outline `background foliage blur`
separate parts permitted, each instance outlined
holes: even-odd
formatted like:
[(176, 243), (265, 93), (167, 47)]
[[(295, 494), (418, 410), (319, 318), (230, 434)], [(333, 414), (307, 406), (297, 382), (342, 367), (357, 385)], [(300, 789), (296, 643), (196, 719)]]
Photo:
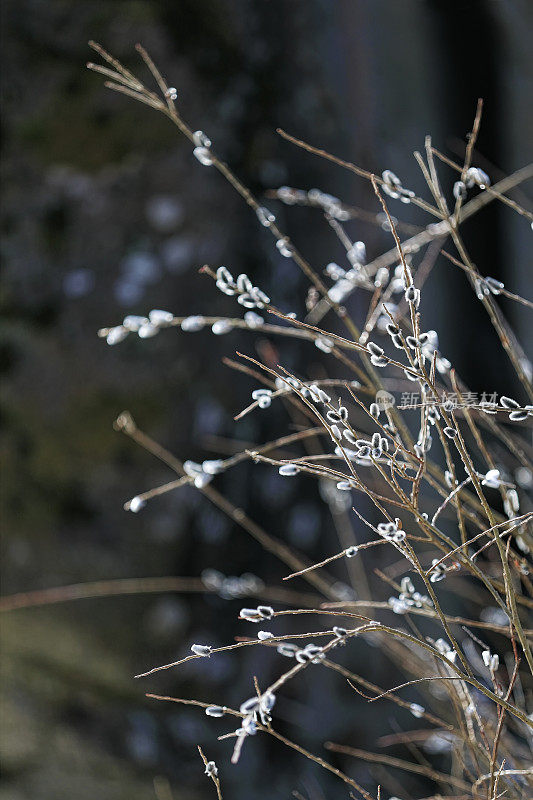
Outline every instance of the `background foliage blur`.
[[(2, 7), (3, 121), (2, 455), (3, 593), (112, 578), (168, 575), (197, 576), (208, 566), (234, 576), (251, 571), (272, 585), (284, 574), (278, 563), (192, 490), (166, 495), (137, 515), (125, 514), (121, 504), (135, 494), (172, 478), (168, 470), (111, 428), (116, 415), (128, 407), (140, 426), (178, 455), (198, 460), (228, 452), (228, 439), (260, 443), (284, 431), (285, 417), (276, 409), (235, 426), (232, 418), (249, 397), (250, 379), (227, 370), (220, 360), (238, 348), (255, 355), (257, 336), (164, 333), (146, 343), (132, 339), (112, 350), (96, 337), (96, 329), (155, 307), (181, 314), (229, 312), (234, 306), (196, 271), (205, 262), (248, 273), (286, 309), (302, 312), (307, 287), (296, 267), (281, 257), (249, 211), (217, 174), (199, 167), (188, 145), (162, 117), (104, 89), (100, 80), (84, 68), (89, 37), (98, 40), (128, 66), (139, 67), (133, 45), (140, 40), (175, 87), (184, 119), (204, 130), (244, 182), (259, 194), (284, 183), (306, 189), (317, 186), (357, 205), (377, 211), (371, 188), (364, 182), (291, 147), (274, 134), (278, 126), (378, 173), (390, 167), (417, 193), (425, 190), (411, 154), (429, 133), (457, 159), (479, 95), (486, 100), (477, 163), (496, 178), (525, 164), (532, 122), (527, 100), (531, 84), (527, 0), (436, 1), (428, 0), (127, 0), (111, 2), (5, 0)], [(295, 787), (315, 798), (344, 796), (335, 781), (264, 738), (250, 743), (239, 767), (227, 767), (228, 744), (214, 740), (227, 726), (209, 725), (201, 712), (155, 704), (142, 696), (149, 689), (233, 704), (250, 695), (249, 675), (273, 676), (280, 665), (251, 653), (202, 661), (149, 682), (134, 682), (132, 674), (185, 653), (192, 641), (228, 642), (235, 633), (239, 602), (209, 596), (169, 594), (86, 600), (12, 612), (2, 617), (3, 799), (134, 800), (154, 797), (153, 776), (168, 776), (178, 800), (209, 796), (195, 744), (220, 763), (227, 798), (286, 798)], [(219, 488), (265, 527), (314, 559), (335, 550), (336, 531), (310, 483), (284, 481), (269, 468), (244, 466), (221, 477)], [(310, 669), (284, 702), (285, 723), (296, 739), (316, 751), (318, 736), (361, 746), (403, 724), (400, 712), (383, 706), (377, 715), (340, 682)], [(503, 391), (509, 376), (507, 364), (492, 357), (493, 334), (459, 272), (440, 262), (431, 285), (432, 325), (440, 331), (441, 347), (478, 391)], [(520, 219), (493, 205), (469, 224), (467, 241), (481, 270), (530, 297), (530, 275), (519, 255), (529, 231)], [(315, 269), (343, 256), (337, 242), (312, 210), (271, 206)], [(350, 227), (353, 238), (365, 240), (370, 257), (391, 246), (386, 232), (356, 221)], [(283, 345), (283, 363), (318, 368), (319, 352), (291, 341)], [(372, 666), (375, 680), (389, 686), (395, 674), (376, 651)], [(526, 345), (526, 325), (517, 305), (505, 309)], [(394, 776), (389, 789), (407, 798), (410, 778)], [(350, 700), (354, 714), (337, 714), (342, 698)], [(409, 209), (402, 218), (422, 224), (429, 222)], [(364, 781), (368, 766), (349, 767)]]

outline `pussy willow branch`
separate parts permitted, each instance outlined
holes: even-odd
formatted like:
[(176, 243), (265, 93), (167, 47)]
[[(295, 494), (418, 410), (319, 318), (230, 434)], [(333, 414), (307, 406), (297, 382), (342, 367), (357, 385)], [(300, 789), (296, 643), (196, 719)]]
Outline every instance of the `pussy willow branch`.
[[(469, 618), (447, 614), (446, 619), (448, 623), (471, 627), (496, 633), (506, 637), (511, 638), (512, 634), (509, 630), (509, 626), (499, 625), (493, 623), (475, 620)], [(339, 601), (332, 603), (325, 603), (322, 607), (329, 608), (380, 609), (388, 611), (392, 611), (389, 603), (384, 601), (374, 601), (359, 600), (355, 601)], [(424, 617), (438, 621), (438, 617), (432, 609), (422, 608), (411, 606), (406, 613)], [(531, 629), (525, 629), (525, 634), (530, 637), (533, 637), (533, 628)]]
[[(321, 428), (311, 428), (287, 435), (266, 444), (254, 447), (254, 452), (261, 454), (282, 448), (287, 445), (295, 443), (307, 438), (314, 437), (322, 433)], [(136, 495), (136, 499), (145, 500), (150, 499), (185, 485), (191, 486), (194, 482), (194, 478), (188, 475), (184, 475), (183, 477), (155, 488)], [(251, 448), (249, 447), (244, 450), (237, 453), (222, 461), (221, 471), (226, 471), (243, 462), (251, 458)], [(124, 505), (125, 510), (129, 510), (131, 506), (131, 500)]]
[[(201, 579), (167, 576), (165, 577), (137, 578), (127, 578), (81, 583), (7, 595), (0, 598), (0, 613), (26, 608), (32, 608), (75, 600), (157, 593), (187, 593), (216, 594), (218, 590), (207, 588)], [(273, 601), (315, 607), (317, 603), (317, 597), (276, 587), (263, 586), (254, 592), (247, 592), (246, 596), (257, 597)]]
[[(312, 146), (302, 140), (291, 135), (279, 127), (276, 132), (283, 138), (293, 144), (308, 152), (321, 157), (358, 175), (369, 180), (373, 178), (380, 184), (385, 183), (382, 179), (372, 173), (357, 166), (351, 162), (341, 159), (331, 154), (324, 150)], [(432, 215), (441, 218), (441, 213), (437, 208), (432, 206), (421, 198), (413, 197), (410, 201)]]
[[(525, 217), (533, 222), (533, 213), (511, 199), (505, 196), (504, 192), (513, 187), (509, 186), (507, 178), (504, 178), (494, 186), (487, 186), (483, 191), (487, 193), (493, 199), (497, 199), (511, 208), (520, 215)], [(432, 152), (443, 162), (460, 173), (463, 168), (432, 145)], [(523, 176), (520, 175), (519, 181), (530, 179), (533, 175), (533, 164), (529, 164), (522, 168)]]
[[(450, 216), (436, 176), (433, 158), (433, 151), (430, 137), (426, 137), (426, 154), (430, 167), (429, 173), (420, 153), (415, 152), (415, 156), (431, 191), (440, 207), (443, 218), (447, 218), (450, 229), (450, 234), (464, 264), (469, 268), (468, 277), (473, 289), (475, 289), (473, 276), (481, 277), (475, 265), (469, 257), (459, 232), (458, 223)], [(485, 307), (502, 344), (510, 359), (520, 380), (526, 391), (530, 400), (533, 400), (533, 387), (530, 380), (526, 374), (520, 358), (516, 351), (516, 343), (508, 325), (493, 300), (492, 295), (488, 297), (484, 295), (481, 301)]]
[[(461, 426), (461, 414), (443, 408), (434, 426), (445, 455), (448, 477), (427, 455), (424, 446), (429, 435), (427, 403), (421, 404), (418, 449), (397, 407), (386, 412), (388, 430), (376, 419), (369, 420), (371, 431), (379, 428), (392, 450), (382, 457), (370, 458), (368, 482), (362, 480), (337, 431), (328, 423), (336, 401), (327, 401), (320, 411), (308, 398), (309, 385), (278, 364), (275, 370), (250, 357), (244, 357), (261, 372), (244, 365), (234, 365), (273, 390), (273, 395), (312, 425), (311, 429), (236, 453), (223, 462), (226, 469), (249, 457), (278, 465), (288, 464), (328, 481), (348, 480), (357, 491), (364, 492), (385, 519), (392, 522), (394, 514), (406, 512), (412, 521), (401, 542), (390, 542), (402, 557), (390, 574), (407, 562), (424, 583), (432, 608), (409, 608), (403, 620), (411, 633), (372, 620), (346, 633), (346, 640), (369, 634), (383, 642), (384, 650), (400, 664), (411, 654), (410, 674), (422, 674), (430, 663), (437, 675), (413, 680), (379, 693), (372, 701), (386, 696), (409, 706), (394, 694), (405, 686), (436, 680), (443, 682), (458, 726), (454, 755), (461, 760), (462, 776), (450, 779), (457, 788), (468, 788), (466, 777), (476, 786), (475, 776), (490, 765), (488, 799), (495, 800), (499, 778), (504, 774), (503, 761), (496, 774), (496, 761), (508, 757), (506, 735), (502, 739), (504, 712), (509, 712), (507, 727), (523, 732), (519, 724), (533, 726), (520, 706), (525, 705), (518, 675), (517, 637), (531, 669), (532, 658), (527, 638), (533, 632), (523, 627), (517, 608), (530, 603), (513, 584), (511, 568), (517, 571), (527, 591), (526, 560), (510, 549), (510, 534), (530, 521), (528, 514), (507, 521), (486, 499), (480, 469), (468, 451)], [(388, 294), (368, 280), (362, 282), (371, 293), (363, 336), (341, 305), (332, 302), (324, 282), (274, 222), (268, 228), (276, 240), (282, 239), (291, 250), (292, 258), (322, 296), (305, 324), (288, 318), (271, 306), (267, 307), (291, 326), (263, 324), (257, 332), (290, 336), (315, 342), (327, 336), (333, 342), (332, 355), (362, 381), (344, 385), (359, 409), (371, 414), (355, 392), (372, 394), (385, 384), (370, 361), (371, 351), (366, 344), (382, 310), (405, 334), (419, 338), (422, 317), (409, 297), (393, 317), (383, 304)], [(441, 220), (403, 243), (379, 188), (384, 182), (371, 173), (286, 135), (289, 140), (371, 181), (395, 241), (395, 248), (364, 267), (368, 276), (400, 259), (407, 288), (412, 279), (406, 256), (432, 240), (439, 249), (447, 236), (451, 236), (461, 259), (449, 259), (464, 271), (472, 284), (480, 277), (459, 236), (458, 225), (489, 202), (497, 198), (528, 219), (532, 214), (502, 195), (526, 176), (527, 168), (493, 186), (463, 206), (460, 198), (451, 214), (441, 189), (430, 138), (426, 139), (426, 160), (417, 156), (435, 205), (415, 196), (411, 202)], [(509, 627), (444, 614), (431, 582), (439, 566), (454, 555), (456, 559), (444, 572), (459, 570), (478, 579), (511, 621)], [(107, 85), (165, 114), (191, 143), (196, 138), (177, 110), (164, 79), (142, 46), (137, 48), (153, 76), (162, 95), (155, 94), (99, 46), (93, 46), (112, 68), (89, 65), (110, 80)], [(516, 661), (504, 690), (491, 663), (489, 684), (474, 677), (467, 648), (462, 652), (450, 626), (460, 624), (510, 637)], [(279, 559), (314, 586), (327, 598), (337, 598), (331, 579), (314, 572), (345, 555), (345, 551), (312, 565), (267, 533), (209, 485), (199, 490)], [(425, 366), (419, 341), (410, 350), (404, 343), (402, 361), (387, 358), (387, 365), (405, 374), (438, 402), (440, 387), (448, 388), (448, 379), (437, 376), (435, 353)], [(181, 462), (136, 428), (130, 416), (123, 414), (117, 426), (174, 470), (179, 478), (138, 497), (150, 497), (191, 481)], [(491, 296), (482, 301), (523, 383), (522, 351)], [(246, 641), (213, 649), (212, 653), (257, 645), (272, 647), (283, 641), (335, 636), (321, 650), (322, 656), (340, 645), (335, 629)], [(267, 452), (291, 443), (315, 441), (322, 433), (335, 443), (335, 455), (313, 451), (302, 457)], [(528, 463), (527, 446), (493, 420), (481, 416), (478, 423), (495, 433), (525, 467)], [(443, 646), (421, 635), (416, 615), (441, 625), (461, 664), (457, 665), (443, 653)], [(210, 148), (210, 161), (255, 212), (261, 210), (256, 198)], [(350, 340), (312, 326), (323, 310), (333, 309), (349, 331)], [(257, 727), (334, 773), (368, 797), (365, 791), (337, 769), (278, 734), (268, 725)], [(461, 412), (489, 470), (495, 464), (470, 408)], [(285, 671), (261, 694), (256, 680), (258, 698), (283, 687), (310, 665), (308, 660)], [(453, 507), (461, 537), (461, 546), (441, 530), (439, 516), (446, 509), (450, 517)], [(329, 611), (312, 607), (277, 610), (273, 617), (311, 613), (361, 618), (346, 610)], [(457, 168), (464, 178), (470, 165), (481, 118), (481, 102), (478, 107), (463, 166)], [(504, 580), (495, 561), (482, 570), (476, 562), (478, 554), (494, 544), (498, 548)], [(476, 696), (471, 687), (496, 704), (497, 720), (476, 708)], [(346, 248), (352, 244), (343, 227), (326, 212), (326, 219)], [(434, 493), (444, 500), (434, 513), (423, 514), (421, 507)], [(363, 438), (356, 424), (346, 421), (347, 440)], [(296, 380), (290, 391), (277, 391), (275, 378)], [(473, 556), (466, 547), (482, 536), (488, 540)], [(427, 568), (428, 547), (437, 549), (440, 561)], [(205, 318), (206, 322), (227, 319), (234, 328), (248, 327), (241, 319)], [(362, 370), (344, 351), (354, 349), (362, 360)], [(159, 671), (200, 656), (193, 655), (143, 674)], [(452, 371), (450, 381), (459, 396), (464, 389)], [(499, 486), (502, 498), (510, 508), (508, 484)], [(530, 302), (505, 290), (507, 297), (528, 306)], [(425, 268), (431, 270), (438, 249), (435, 245)], [(390, 609), (389, 604), (368, 602), (366, 608)], [(359, 546), (361, 550), (388, 542), (375, 540)], [(478, 647), (486, 645), (465, 629)], [(473, 536), (466, 526), (471, 524), (481, 532)], [(258, 403), (252, 403), (239, 416), (254, 410)], [(356, 512), (362, 521), (376, 533), (380, 532)], [(175, 316), (171, 325), (180, 325), (183, 319)], [(329, 662), (328, 666), (343, 674), (343, 669)], [(494, 743), (490, 753), (487, 744), (492, 733)], [(466, 478), (456, 472), (463, 464)], [(384, 494), (374, 488), (384, 486)], [(459, 594), (465, 585), (458, 583)]]
[[(111, 89), (121, 91), (139, 100), (143, 100), (169, 118), (190, 141), (194, 142), (193, 130), (184, 122), (168, 92), (168, 86), (143, 47), (138, 44), (136, 48), (154, 77), (164, 97), (164, 102), (144, 87), (142, 83), (128, 72), (100, 46), (90, 41), (92, 47), (117, 70), (115, 78), (119, 83), (107, 82), (106, 86)], [(285, 241), (291, 250), (291, 257), (327, 301), (355, 340), (359, 340), (360, 332), (355, 324), (347, 314), (346, 309), (330, 299), (326, 286), (296, 248), (288, 236), (273, 222), (268, 229), (275, 239)], [(234, 174), (226, 164), (210, 149), (211, 163), (227, 180), (253, 210), (257, 212), (260, 207), (254, 196)], [(376, 369), (372, 366), (368, 357), (363, 353), (361, 357), (365, 368), (376, 389), (383, 389), (381, 379)], [(408, 441), (410, 434), (399, 414), (393, 408), (392, 412), (396, 426)], [(135, 90), (131, 90), (132, 80), (136, 82)], [(88, 67), (94, 70), (95, 65), (89, 62)], [(120, 87), (120, 82), (128, 84)], [(136, 87), (143, 86), (142, 91)]]
[[(455, 678), (471, 685), (499, 706), (508, 711), (533, 730), (533, 721), (523, 712), (504, 698), (499, 696), (485, 686), (472, 676), (464, 674), (454, 663), (450, 661), (433, 646), (427, 642), (398, 629), (390, 627), (378, 622), (372, 621), (356, 629), (349, 630), (344, 638), (353, 638), (363, 633), (380, 632), (408, 641), (426, 651), (453, 672), (455, 672)], [(251, 646), (266, 646), (274, 642), (305, 638), (325, 636), (335, 636), (334, 631), (322, 631), (311, 633), (297, 634), (275, 637), (266, 641), (258, 640), (246, 640), (234, 644), (212, 649), (211, 655)], [(311, 665), (311, 661), (305, 661), (296, 665), (284, 673), (267, 688), (263, 694), (274, 693), (282, 686)], [(205, 657), (196, 654), (192, 654), (177, 661), (157, 667), (135, 676), (141, 678), (149, 676), (157, 672), (175, 667), (192, 660)], [(334, 638), (322, 648), (322, 652), (326, 653), (340, 644), (340, 639)], [(398, 687), (385, 691), (383, 696), (396, 691)], [(436, 678), (419, 679), (420, 681), (431, 680)], [(381, 698), (372, 698), (376, 700)]]
[[(430, 526), (428, 522), (421, 517), (416, 509), (412, 512), (418, 517), (418, 521), (424, 528), (434, 532), (437, 530), (433, 527), (435, 526)], [(469, 569), (473, 569), (476, 573), (479, 578), (486, 584), (487, 580), (477, 568), (471, 563), (469, 559), (465, 559), (465, 563), (466, 563)], [(320, 330), (313, 327), (315, 326), (310, 326), (297, 320), (290, 320), (286, 317), (283, 317), (295, 325), (302, 326), (306, 328), (310, 328), (313, 330)], [(272, 371), (265, 368), (253, 359), (249, 359), (258, 366), (262, 368), (266, 369), (267, 372), (271, 372), (273, 375), (277, 374)], [(330, 334), (334, 340), (340, 339), (343, 337), (338, 337), (334, 334)], [(442, 538), (443, 536), (442, 531), (437, 531), (438, 535)], [(484, 510), (487, 511), (486, 500), (485, 502)], [(445, 416), (447, 423), (452, 422)], [(432, 387), (434, 392), (436, 393), (435, 387)], [(356, 482), (360, 482), (358, 478)]]
[[(215, 489), (209, 485), (197, 489), (237, 524), (245, 530), (267, 550), (279, 558), (285, 565), (295, 569), (300, 569), (306, 566), (305, 562), (299, 557), (295, 555), (291, 549), (271, 535), (267, 533), (242, 510), (236, 507)], [(118, 419), (116, 423), (117, 429), (122, 431), (140, 445), (164, 462), (180, 476), (185, 474), (182, 462), (140, 430), (129, 413), (125, 411)], [(332, 600), (334, 593), (328, 583), (318, 576), (311, 574), (305, 578), (317, 589)]]
[[(469, 558), (458, 555), (459, 560), (482, 581), (489, 590), (498, 604), (507, 613), (507, 608), (495, 591), (485, 574)], [(409, 510), (413, 513), (420, 525), (432, 535), (436, 533), (439, 538), (448, 543), (449, 547), (455, 547), (454, 543), (439, 530), (430, 524), (429, 521), (424, 519), (416, 507), (410, 506)], [(273, 376), (277, 375), (274, 371), (249, 356), (244, 356), (238, 354)], [(323, 418), (309, 402), (300, 395), (300, 399), (310, 407), (319, 420), (328, 430), (331, 436), (331, 430)], [(361, 481), (353, 472), (348, 458), (344, 455), (356, 484), (356, 486), (360, 485)], [(378, 507), (386, 517), (391, 518), (380, 503)], [(368, 490), (368, 494), (376, 505), (377, 497)], [(448, 418), (446, 422), (451, 422)]]
[[(136, 48), (155, 78), (166, 102), (162, 102), (157, 96), (147, 90), (141, 82), (134, 78), (137, 84), (143, 88), (136, 91), (126, 89), (125, 93), (140, 101), (144, 96), (149, 104), (169, 118), (190, 142), (194, 144), (194, 136), (193, 131), (182, 118), (168, 92), (168, 86), (146, 51), (141, 45), (137, 43)], [(312, 268), (295, 247), (289, 237), (273, 222), (268, 229), (276, 240), (283, 240), (291, 247), (292, 257), (295, 262), (323, 296), (327, 297), (328, 292), (327, 288)], [(226, 179), (256, 213), (260, 205), (252, 193), (235, 175), (225, 163), (210, 150), (213, 165)], [(353, 324), (338, 304), (334, 303), (328, 297), (328, 302), (347, 326), (354, 333)], [(100, 46), (90, 42), (91, 46), (107, 60), (105, 52)], [(106, 86), (116, 91), (124, 91), (124, 87), (108, 82)], [(88, 68), (94, 70), (95, 65), (89, 63)], [(118, 69), (118, 62), (114, 62), (115, 68)]]
[[(468, 137), (463, 166), (460, 172), (460, 178), (461, 182), (465, 182), (468, 170), (472, 162), (472, 158), (480, 127), (483, 107), (483, 98), (478, 98), (476, 112), (472, 129)], [(462, 195), (458, 192), (453, 213), (454, 219), (458, 219), (459, 214), (463, 201)]]
[(434, 781), (453, 786), (464, 791), (468, 791), (470, 787), (466, 782), (451, 775), (439, 772), (421, 764), (416, 764), (399, 758), (386, 755), (377, 754), (351, 747), (330, 742), (326, 742), (324, 746), (330, 751), (352, 756), (371, 763), (378, 763), (383, 764), (406, 771), (422, 775), (429, 778)]
[[(210, 776), (215, 786), (216, 791), (218, 800), (223, 800), (222, 792), (221, 787), (221, 783), (218, 775), (212, 774)], [(197, 745), (200, 756), (203, 762), (205, 767), (207, 767), (208, 761), (200, 745)]]

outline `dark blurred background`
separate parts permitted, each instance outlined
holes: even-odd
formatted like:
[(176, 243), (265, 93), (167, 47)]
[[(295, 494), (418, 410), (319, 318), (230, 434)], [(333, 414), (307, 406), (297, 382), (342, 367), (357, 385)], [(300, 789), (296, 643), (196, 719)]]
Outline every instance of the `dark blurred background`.
[[(124, 315), (161, 307), (177, 314), (234, 313), (234, 304), (196, 271), (205, 262), (248, 274), (284, 308), (302, 313), (308, 284), (292, 263), (278, 255), (267, 232), (216, 172), (198, 166), (189, 145), (163, 117), (105, 89), (98, 76), (85, 70), (91, 37), (146, 77), (133, 46), (141, 41), (179, 94), (179, 108), (193, 129), (204, 128), (225, 160), (258, 196), (283, 184), (309, 189), (315, 186), (374, 212), (378, 209), (369, 183), (288, 145), (274, 132), (278, 126), (371, 170), (394, 169), (411, 189), (427, 194), (412, 154), (430, 132), (438, 146), (460, 161), (478, 96), (486, 100), (476, 162), (495, 179), (524, 165), (531, 156), (530, 4), (525, 0), (436, 1), (426, 0), (114, 0), (109, 2), (5, 0), (2, 7), (3, 161), (2, 415), (3, 594), (128, 576), (198, 576), (208, 567), (233, 576), (249, 571), (273, 586), (287, 571), (193, 489), (167, 494), (134, 516), (121, 510), (127, 498), (173, 478), (169, 470), (111, 427), (118, 413), (128, 408), (142, 428), (180, 457), (197, 460), (231, 453), (231, 441), (262, 443), (288, 429), (282, 408), (233, 423), (255, 383), (221, 364), (239, 348), (254, 356), (265, 341), (255, 335), (165, 332), (144, 343), (134, 337), (111, 349), (95, 335), (99, 327), (119, 323)], [(266, 685), (286, 663), (251, 651), (210, 659), (138, 683), (134, 673), (185, 654), (192, 642), (228, 643), (245, 629), (235, 621), (242, 601), (193, 594), (161, 594), (89, 599), (14, 611), (2, 616), (3, 799), (122, 800), (154, 798), (153, 777), (168, 777), (176, 800), (213, 797), (196, 750), (197, 742), (220, 766), (226, 798), (289, 798), (292, 788), (315, 800), (348, 796), (340, 782), (266, 737), (247, 742), (241, 764), (229, 767), (230, 743), (215, 741), (229, 726), (194, 709), (147, 701), (145, 690), (236, 705), (252, 693), (251, 674)], [(267, 467), (245, 465), (217, 479), (217, 487), (272, 533), (315, 560), (339, 549), (336, 526), (312, 482), (283, 480)], [(326, 738), (371, 749), (375, 738), (411, 722), (394, 706), (369, 707), (338, 679), (312, 668), (286, 694), (280, 713), (280, 728), (317, 754)], [(440, 331), (441, 347), (475, 391), (509, 391), (510, 371), (484, 314), (459, 271), (439, 261), (431, 286), (431, 325)], [(521, 218), (493, 203), (465, 229), (468, 245), (482, 272), (504, 281), (514, 291), (530, 296), (531, 265), (522, 258), (530, 226)], [(267, 201), (316, 270), (343, 257), (339, 244), (316, 211)], [(317, 374), (322, 356), (314, 347), (271, 340), (286, 366)], [(365, 240), (370, 258), (391, 246), (389, 234), (357, 220), (346, 227), (353, 238)], [(388, 687), (398, 673), (377, 651), (372, 652), (372, 678)], [(525, 346), (532, 343), (520, 306), (501, 304)], [(364, 784), (383, 774), (363, 764), (336, 761)], [(386, 790), (409, 798), (412, 777), (392, 772)], [(395, 206), (395, 213), (422, 226), (431, 221), (415, 210)], [(363, 671), (369, 647), (350, 662)], [(454, 173), (440, 171), (449, 192)], [(347, 572), (341, 567), (330, 571), (344, 582)]]

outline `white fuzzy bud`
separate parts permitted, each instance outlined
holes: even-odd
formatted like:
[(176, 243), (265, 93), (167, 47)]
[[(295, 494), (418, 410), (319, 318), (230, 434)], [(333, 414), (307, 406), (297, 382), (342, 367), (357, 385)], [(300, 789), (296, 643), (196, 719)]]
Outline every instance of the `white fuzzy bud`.
[(275, 216), (267, 208), (263, 207), (258, 207), (256, 210), (256, 214), (259, 221), (262, 226), (266, 227), (270, 227), (275, 221)]
[(137, 513), (146, 505), (146, 501), (140, 497), (136, 496), (130, 500), (128, 506), (128, 510), (134, 513)]
[(340, 491), (350, 491), (353, 487), (354, 489), (353, 484), (349, 481), (341, 481), (336, 484), (336, 488)]
[(257, 609), (242, 608), (239, 613), (239, 617), (245, 620), (250, 622), (259, 623), (263, 618)]
[(481, 169), (477, 167), (470, 167), (467, 171), (465, 178), (466, 186), (470, 188), (475, 185), (479, 186), (480, 190), (490, 186), (491, 182), (489, 176)]
[(191, 316), (184, 318), (181, 324), (181, 329), (186, 332), (196, 332), (202, 330), (205, 326), (205, 318), (201, 316), (197, 315), (198, 316)]
[(209, 475), (213, 475), (217, 474), (223, 470), (224, 466), (224, 462), (218, 458), (217, 460), (205, 460), (202, 464), (202, 470)]
[(209, 645), (198, 644), (194, 644), (191, 646), (191, 650), (195, 655), (203, 657), (209, 657), (213, 648)]
[(491, 488), (498, 488), (502, 485), (502, 481), (499, 469), (490, 469), (485, 475), (481, 483)]
[(253, 329), (261, 327), (264, 323), (264, 319), (256, 313), (252, 311), (247, 311), (244, 315), (244, 320), (248, 327)]
[(171, 312), (155, 309), (149, 312), (149, 319), (151, 324), (160, 327), (166, 327), (172, 324), (174, 316)]
[(298, 467), (293, 464), (284, 464), (280, 466), (278, 471), (281, 476), (290, 477), (297, 475), (300, 471)]
[(233, 326), (229, 320), (225, 319), (221, 319), (216, 321), (212, 326), (212, 332), (216, 335), (221, 335), (225, 334), (229, 332), (233, 329)]
[(319, 337), (314, 340), (315, 346), (322, 351), (327, 354), (331, 353), (334, 345), (333, 341), (331, 339), (324, 337)]
[(217, 717), (223, 717), (226, 712), (225, 707), (217, 706), (210, 706), (205, 709), (206, 716)]
[(129, 315), (124, 318), (123, 322), (123, 326), (129, 330), (133, 332), (137, 332), (141, 326), (149, 323), (148, 318), (140, 316), (134, 315)]
[(290, 258), (293, 253), (292, 247), (287, 239), (280, 239), (276, 241), (276, 246), (278, 250), (283, 257)]
[(453, 186), (453, 195), (455, 199), (459, 199), (463, 200), (466, 199), (467, 194), (465, 182), (461, 181), (456, 181)]
[(139, 337), (143, 339), (150, 338), (156, 335), (159, 331), (158, 327), (150, 323), (142, 325), (137, 332)]
[(193, 153), (194, 155), (201, 164), (205, 166), (211, 166), (213, 163), (213, 158), (208, 148), (200, 146), (194, 148)]
[(124, 326), (115, 326), (109, 330), (106, 337), (106, 341), (108, 345), (114, 345), (124, 340), (127, 336), (129, 332)]
[(200, 147), (207, 148), (211, 147), (211, 141), (203, 131), (198, 130), (193, 133), (193, 141), (196, 147)]

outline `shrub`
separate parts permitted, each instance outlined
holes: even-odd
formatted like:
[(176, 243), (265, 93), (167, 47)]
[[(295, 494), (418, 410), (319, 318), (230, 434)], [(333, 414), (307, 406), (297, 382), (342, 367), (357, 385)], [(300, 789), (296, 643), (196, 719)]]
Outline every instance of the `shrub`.
[[(179, 661), (147, 670), (140, 677), (229, 650), (254, 647), (275, 649), (279, 655), (280, 676), (266, 688), (250, 678), (251, 694), (237, 709), (196, 700), (151, 697), (199, 706), (210, 717), (228, 717), (233, 763), (246, 756), (246, 741), (257, 733), (273, 737), (337, 776), (350, 789), (366, 798), (380, 796), (379, 786), (364, 787), (342, 770), (279, 733), (275, 714), (284, 701), (284, 687), (308, 669), (333, 670), (368, 702), (393, 702), (428, 724), (424, 734), (429, 753), (448, 753), (446, 773), (426, 759), (400, 760), (328, 742), (328, 749), (420, 775), (441, 787), (432, 797), (522, 797), (533, 779), (528, 759), (533, 723), (527, 708), (533, 664), (526, 616), (532, 605), (529, 560), (533, 513), (523, 509), (532, 479), (531, 450), (522, 432), (533, 414), (531, 367), (496, 302), (499, 295), (532, 308), (531, 303), (480, 272), (470, 256), (459, 228), (466, 219), (492, 201), (502, 202), (529, 223), (533, 216), (505, 194), (526, 175), (523, 171), (492, 186), (485, 172), (471, 163), (483, 108), (480, 100), (463, 164), (456, 163), (425, 140), (425, 155), (415, 154), (428, 188), (428, 200), (416, 195), (389, 169), (379, 177), (279, 131), (286, 139), (371, 181), (380, 209), (372, 218), (391, 234), (391, 249), (368, 261), (364, 242), (351, 242), (343, 225), (356, 212), (337, 198), (319, 191), (280, 187), (274, 195), (286, 205), (309, 205), (324, 215), (346, 249), (346, 268), (332, 262), (318, 275), (265, 206), (261, 205), (215, 152), (206, 134), (189, 126), (182, 117), (175, 88), (169, 87), (144, 49), (136, 46), (159, 88), (154, 92), (95, 43), (91, 44), (109, 66), (88, 65), (108, 79), (105, 85), (163, 113), (190, 142), (199, 164), (220, 171), (271, 234), (278, 252), (299, 267), (311, 283), (305, 321), (276, 307), (275, 287), (258, 287), (250, 276), (206, 265), (200, 271), (235, 302), (235, 317), (196, 315), (177, 317), (171, 311), (151, 310), (146, 317), (127, 316), (122, 323), (98, 332), (112, 346), (133, 335), (148, 339), (174, 327), (190, 333), (209, 326), (216, 336), (237, 329), (268, 336), (297, 337), (315, 345), (350, 377), (315, 380), (303, 364), (297, 372), (241, 354), (237, 367), (254, 379), (251, 397), (239, 418), (283, 402), (302, 424), (296, 433), (280, 432), (280, 438), (228, 458), (183, 463), (141, 431), (127, 411), (118, 418), (115, 426), (163, 460), (178, 474), (174, 482), (132, 498), (125, 507), (137, 513), (152, 496), (192, 484), (285, 564), (288, 580), (305, 579), (314, 593), (306, 607), (286, 593), (287, 601), (241, 608), (240, 619), (258, 626), (258, 632), (221, 648), (198, 642)], [(359, 538), (311, 564), (267, 532), (213, 488), (219, 474), (244, 461), (268, 464), (287, 480), (300, 474), (318, 482), (326, 502), (350, 508), (361, 524)], [(420, 306), (424, 283), (440, 252), (466, 278), (487, 313), (514, 368), (526, 401), (472, 392), (439, 349), (437, 331), (430, 329), (432, 309)], [(389, 602), (360, 599), (329, 575), (326, 566), (335, 561), (358, 563), (363, 578), (366, 550), (377, 547), (396, 558), (394, 576), (379, 574), (391, 586)], [(376, 645), (412, 677), (406, 682), (385, 690), (336, 661), (341, 646), (348, 655), (355, 639)], [(261, 582), (243, 577), (239, 586), (225, 587), (226, 578), (212, 569), (201, 577), (207, 590), (245, 596), (261, 594)], [(414, 204), (432, 221), (407, 237), (388, 207), (394, 203)], [(269, 624), (281, 615), (309, 616), (316, 621), (308, 632), (276, 636)], [(366, 317), (360, 329), (343, 304), (355, 290), (369, 298)], [(470, 599), (471, 614), (465, 618), (449, 614), (443, 587)], [(457, 173), (452, 197), (444, 196), (437, 171), (438, 161)], [(222, 797), (218, 768), (201, 753), (208, 774)], [(342, 334), (321, 326), (326, 314), (336, 314)], [(372, 519), (363, 514), (357, 499), (362, 494), (375, 511)], [(414, 685), (423, 703), (403, 699), (404, 689)], [(398, 398), (390, 389), (399, 385), (405, 389)], [(324, 446), (304, 451), (311, 440)], [(450, 240), (456, 255), (444, 249)]]

